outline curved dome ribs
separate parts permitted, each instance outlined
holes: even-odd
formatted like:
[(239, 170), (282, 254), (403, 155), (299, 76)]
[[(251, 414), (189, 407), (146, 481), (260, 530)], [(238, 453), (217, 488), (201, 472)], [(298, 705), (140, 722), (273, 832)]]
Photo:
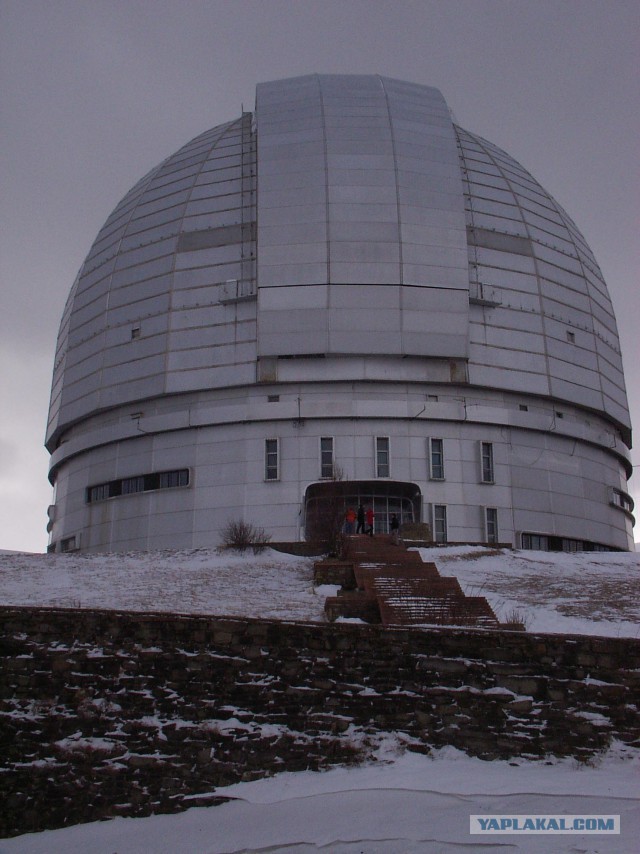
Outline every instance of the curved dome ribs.
[[(472, 348), (471, 364), (478, 362), (486, 379), (496, 364), (486, 344), (493, 334), (501, 348), (516, 354), (511, 369), (521, 360), (520, 369), (540, 376), (540, 391), (546, 376), (546, 395), (607, 413), (618, 424), (627, 442), (629, 426), (623, 373), (614, 314), (599, 268), (580, 232), (557, 202), (518, 164), (503, 151), (479, 137), (457, 128), (468, 214), (471, 296), (480, 296), (478, 303), (488, 306), (471, 321), (471, 335), (479, 322), (482, 332)], [(498, 337), (497, 330), (501, 325), (507, 334)], [(514, 376), (515, 386), (521, 381)], [(536, 334), (537, 344), (530, 336)]]
[[(185, 239), (180, 244), (180, 235), (190, 231), (200, 236), (199, 249), (208, 244), (203, 235), (214, 230), (221, 213), (201, 212), (215, 192), (216, 184), (225, 189), (224, 172), (233, 171), (234, 166), (225, 164), (209, 185), (203, 178), (203, 172), (212, 162), (233, 160), (233, 156), (216, 158), (216, 150), (247, 121), (242, 117), (196, 137), (150, 172), (122, 199), (101, 230), (79, 273), (69, 314), (65, 312), (59, 335), (60, 364), (66, 374), (57, 384), (51, 407), (48, 446), (52, 449), (66, 426), (94, 412), (122, 403), (127, 398), (127, 385), (132, 399), (165, 391), (165, 375), (169, 369), (164, 355), (171, 350), (169, 320), (174, 306), (173, 293), (181, 274), (179, 259), (185, 261)], [(141, 385), (146, 385), (146, 394), (141, 392)], [(137, 335), (142, 340), (132, 343)], [(235, 221), (235, 209), (230, 216)]]
[(547, 543), (630, 548), (633, 504), (626, 491), (631, 433), (615, 318), (606, 285), (592, 253), (573, 221), (525, 169), (497, 146), (453, 124), (447, 104), (439, 90), (377, 75), (312, 75), (258, 84), (255, 111), (201, 133), (145, 175), (120, 201), (96, 237), (69, 295), (61, 321), (54, 367), (47, 438), (56, 497), (50, 515), (52, 549), (111, 550), (211, 546), (228, 520), (243, 517), (282, 540), (305, 536), (309, 491), (324, 487), (335, 465), (378, 510), (382, 531), (391, 510), (431, 525), (438, 538), (464, 542), (500, 539), (515, 545)]

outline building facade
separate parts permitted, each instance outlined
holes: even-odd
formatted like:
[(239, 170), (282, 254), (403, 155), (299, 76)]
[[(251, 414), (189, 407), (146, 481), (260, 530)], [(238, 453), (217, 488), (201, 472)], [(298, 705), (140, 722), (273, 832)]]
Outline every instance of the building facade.
[(618, 335), (610, 297), (595, 258), (572, 220), (523, 167), (496, 146), (456, 125), (439, 90), (377, 76), (311, 75), (257, 85), (255, 110), (198, 136), (150, 172), (119, 203), (96, 238), (69, 295), (59, 333), (47, 436), (55, 498), (49, 510), (51, 550), (113, 551), (214, 546), (226, 522), (241, 519), (265, 528), (275, 540), (305, 538), (337, 474), (348, 483), (347, 501), (374, 507), (377, 530), (386, 531), (390, 514), (430, 524), (436, 541), (500, 542), (526, 548), (632, 548), (633, 503), (628, 493), (631, 433)]

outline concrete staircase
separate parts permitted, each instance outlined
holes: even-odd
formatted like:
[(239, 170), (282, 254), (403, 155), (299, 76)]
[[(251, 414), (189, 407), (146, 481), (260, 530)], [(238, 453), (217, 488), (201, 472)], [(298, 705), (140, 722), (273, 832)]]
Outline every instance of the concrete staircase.
[(464, 594), (456, 578), (441, 576), (433, 562), (424, 563), (417, 551), (409, 551), (401, 544), (394, 544), (389, 536), (379, 535), (374, 537), (354, 536), (348, 538), (348, 557), (342, 560), (328, 560), (316, 562), (314, 566), (314, 580), (316, 584), (339, 584), (341, 588), (336, 596), (330, 597), (325, 601), (325, 611), (332, 622), (340, 617), (357, 618), (369, 623), (381, 623), (385, 626), (419, 625), (426, 624), (496, 628), (500, 624), (484, 597), (469, 597)]

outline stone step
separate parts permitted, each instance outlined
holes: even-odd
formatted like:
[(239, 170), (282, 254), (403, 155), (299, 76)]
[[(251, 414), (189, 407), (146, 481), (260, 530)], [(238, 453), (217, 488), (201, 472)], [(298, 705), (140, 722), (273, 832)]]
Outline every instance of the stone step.
[(466, 597), (455, 576), (441, 576), (434, 562), (423, 562), (418, 551), (409, 551), (401, 544), (393, 543), (390, 536), (380, 535), (373, 537), (358, 535), (349, 538), (347, 542), (348, 561), (319, 561), (314, 566), (314, 580), (316, 584), (322, 583), (341, 584), (341, 595), (328, 598), (324, 609), (331, 621), (339, 617), (356, 618), (391, 626), (425, 624), (496, 627), (500, 624), (484, 597)]
[(353, 562), (345, 561), (326, 560), (314, 562), (314, 583), (316, 586), (328, 584), (335, 585), (340, 585), (346, 589), (351, 589), (356, 586), (356, 582)]
[(328, 619), (332, 622), (339, 618), (360, 619), (368, 623), (377, 624), (381, 622), (380, 609), (378, 601), (376, 597), (369, 596), (360, 591), (348, 591), (357, 595), (348, 595), (344, 593), (335, 597), (328, 597), (325, 602), (325, 612)]

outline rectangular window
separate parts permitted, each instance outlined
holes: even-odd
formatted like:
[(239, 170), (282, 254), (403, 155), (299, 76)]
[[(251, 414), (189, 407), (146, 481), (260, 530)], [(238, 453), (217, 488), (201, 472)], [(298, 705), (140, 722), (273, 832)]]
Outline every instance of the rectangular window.
[(66, 538), (63, 538), (60, 542), (60, 551), (64, 553), (69, 552), (75, 551), (79, 549), (79, 538), (74, 535)]
[(443, 440), (436, 438), (429, 438), (429, 477), (433, 480), (442, 480), (445, 478), (444, 469), (444, 463)]
[(390, 475), (389, 452), (389, 437), (376, 437), (376, 476), (380, 478), (388, 478)]
[(334, 475), (334, 453), (333, 449), (334, 445), (334, 441), (332, 437), (321, 437), (320, 442), (321, 472), (321, 478), (332, 478)]
[(447, 543), (447, 509), (445, 505), (433, 505), (433, 535), (435, 542), (442, 543)]
[(122, 480), (122, 487), (121, 494), (125, 495), (137, 493), (144, 491), (144, 476), (135, 476), (137, 477), (126, 478)]
[(159, 474), (158, 487), (159, 489), (188, 486), (189, 482), (189, 470), (187, 469), (173, 471), (163, 472)]
[(618, 507), (631, 514), (634, 509), (634, 502), (630, 495), (627, 494), (616, 488), (612, 488), (610, 492), (610, 504), (614, 506)]
[(544, 535), (533, 534), (527, 533), (523, 533), (521, 539), (522, 545), (522, 549), (532, 550), (549, 551), (549, 546), (548, 537)]
[(489, 442), (481, 442), (481, 482), (486, 483), (494, 483), (494, 469), (493, 444)]
[(189, 486), (190, 476), (189, 468), (171, 471), (159, 472), (116, 480), (88, 487), (86, 493), (86, 499), (88, 503), (96, 502), (120, 496), (152, 491), (160, 489)]
[(107, 499), (111, 494), (110, 489), (111, 483), (106, 483), (95, 486), (89, 488), (88, 493), (88, 502), (94, 502)]
[(496, 508), (487, 507), (485, 510), (485, 524), (486, 542), (490, 544), (496, 544), (499, 542), (498, 529), (498, 513)]
[(562, 538), (561, 549), (564, 552), (576, 553), (583, 550), (583, 542), (572, 539)]
[(265, 480), (269, 481), (278, 480), (279, 478), (279, 458), (278, 439), (265, 439)]

